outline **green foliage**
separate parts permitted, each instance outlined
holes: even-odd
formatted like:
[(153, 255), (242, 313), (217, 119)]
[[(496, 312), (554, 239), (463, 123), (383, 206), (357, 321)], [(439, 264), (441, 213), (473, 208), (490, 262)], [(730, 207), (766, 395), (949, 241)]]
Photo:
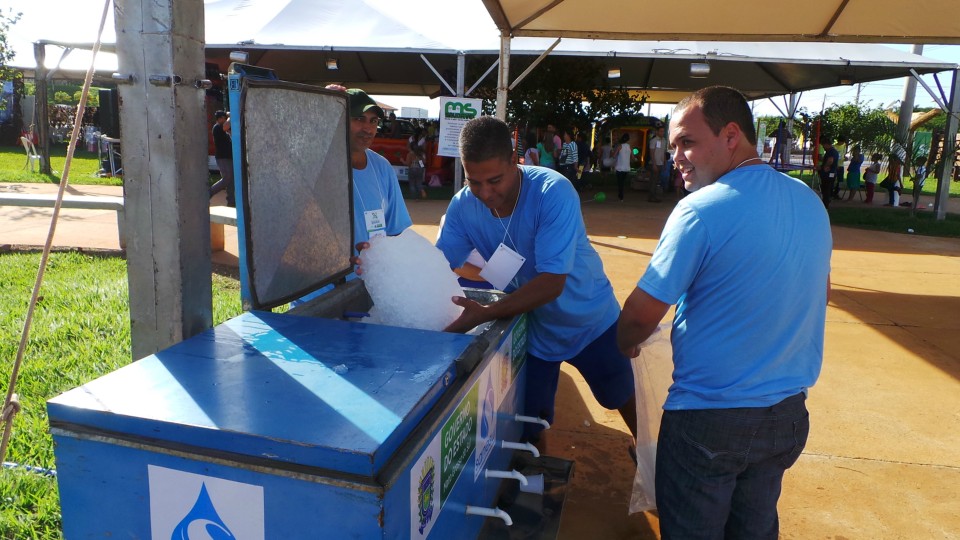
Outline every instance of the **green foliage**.
[(8, 8), (6, 12), (0, 11), (0, 81), (9, 80), (20, 76), (19, 72), (15, 72), (7, 67), (13, 59), (15, 54), (7, 39), (7, 35), (11, 26), (18, 21), (22, 14), (13, 12), (13, 10)]
[(879, 108), (869, 108), (864, 104), (859, 105), (849, 103), (831, 106), (823, 112), (823, 120), (820, 133), (832, 139), (843, 138), (849, 139), (851, 145), (860, 144), (865, 155), (875, 151), (884, 152), (888, 151), (896, 130), (896, 124), (888, 118), (885, 111)]
[[(52, 253), (34, 319), (17, 386), (23, 409), (16, 417), (6, 461), (50, 470), (55, 467), (52, 438), (49, 434), (45, 403), (50, 398), (131, 363), (131, 352), (126, 260), (118, 257), (97, 256), (74, 251)], [(56, 479), (21, 469), (1, 469), (0, 479), (0, 538), (61, 538), (61, 521)], [(0, 329), (0, 357), (14, 360), (40, 259), (40, 253), (7, 252), (0, 255)], [(239, 284), (235, 278), (213, 274), (213, 315), (215, 324), (240, 314)], [(7, 383), (13, 362), (5, 362), (0, 369), (0, 381)]]
[(53, 102), (57, 104), (72, 104), (73, 100), (72, 96), (68, 93), (64, 91), (56, 91), (53, 95)]
[[(623, 88), (610, 86), (603, 64), (589, 58), (559, 57), (549, 57), (524, 78), (519, 85), (510, 91), (507, 107), (507, 115), (509, 123), (540, 127), (553, 123), (558, 129), (571, 128), (583, 129), (605, 117), (616, 115), (642, 115), (646, 98)], [(484, 98), (484, 113), (491, 114), (495, 111), (496, 89), (496, 79), (488, 76), (470, 97)], [(511, 73), (522, 73), (534, 59), (524, 57), (511, 61)], [(477, 63), (471, 63), (468, 68), (467, 80), (476, 80), (487, 67)]]

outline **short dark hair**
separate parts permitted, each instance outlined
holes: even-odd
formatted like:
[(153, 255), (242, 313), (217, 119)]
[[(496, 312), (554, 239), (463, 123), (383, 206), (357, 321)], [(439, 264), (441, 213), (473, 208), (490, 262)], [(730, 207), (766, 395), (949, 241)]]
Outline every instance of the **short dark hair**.
[(707, 123), (714, 135), (718, 135), (724, 126), (731, 122), (736, 123), (750, 144), (756, 145), (757, 139), (752, 115), (748, 104), (743, 94), (734, 88), (723, 86), (711, 86), (699, 90), (681, 100), (675, 108), (674, 115), (685, 110), (693, 104), (701, 109)]
[(510, 128), (503, 121), (491, 116), (480, 116), (469, 121), (465, 124), (460, 134), (459, 143), (461, 160), (475, 163), (497, 158), (509, 161), (512, 157), (513, 151)]

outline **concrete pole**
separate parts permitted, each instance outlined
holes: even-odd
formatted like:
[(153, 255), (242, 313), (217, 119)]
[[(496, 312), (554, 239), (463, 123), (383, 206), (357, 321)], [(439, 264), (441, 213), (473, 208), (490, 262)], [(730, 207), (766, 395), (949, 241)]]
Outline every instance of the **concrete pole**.
[(35, 105), (37, 113), (34, 120), (41, 159), (40, 173), (45, 174), (51, 174), (49, 131), (49, 117), (47, 71), (45, 67), (45, 45), (40, 43), (34, 43), (34, 53), (36, 62), (35, 79)]
[(954, 70), (953, 75), (950, 100), (947, 104), (948, 110), (943, 147), (943, 166), (938, 173), (938, 184), (934, 209), (937, 220), (944, 220), (946, 216), (951, 182), (953, 175), (957, 149), (956, 140), (958, 128), (958, 114), (960, 114), (960, 70)]
[[(915, 100), (917, 82), (915, 78), (911, 77), (907, 77), (904, 84), (903, 97), (901, 104), (895, 140), (900, 143), (907, 152), (907, 157), (902, 168), (902, 175), (907, 176), (911, 170), (912, 164), (912, 146), (910, 143), (910, 127)], [(922, 54), (923, 48), (922, 44), (913, 45), (912, 53), (918, 55)]]
[(496, 117), (504, 121), (506, 120), (507, 100), (508, 100), (509, 76), (510, 48), (511, 40), (510, 33), (504, 29), (501, 33), (500, 60), (498, 74), (497, 96), (496, 109)]
[[(460, 50), (457, 57), (456, 97), (464, 97), (465, 79), (465, 54)], [(454, 169), (455, 167), (454, 188), (454, 193), (459, 192), (463, 185), (463, 173), (461, 159), (458, 154), (455, 158)]]
[(211, 268), (207, 177), (207, 141), (204, 108), (204, 91), (193, 84), (204, 77), (204, 6), (201, 0), (117, 0), (115, 11), (119, 75), (129, 83), (119, 85), (121, 136), (123, 163), (132, 346), (134, 360), (156, 352), (209, 328), (212, 323)]

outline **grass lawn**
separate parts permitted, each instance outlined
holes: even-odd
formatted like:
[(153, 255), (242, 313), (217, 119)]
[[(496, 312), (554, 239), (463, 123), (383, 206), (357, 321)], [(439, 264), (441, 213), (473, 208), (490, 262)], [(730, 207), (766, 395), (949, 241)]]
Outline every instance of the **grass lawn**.
[[(27, 163), (25, 150), (19, 146), (0, 146), (0, 183), (59, 183), (64, 168), (66, 157), (66, 144), (51, 145), (51, 167), (55, 174), (45, 175), (38, 172), (31, 173), (29, 166), (23, 166)], [(71, 163), (70, 183), (77, 185), (122, 185), (122, 179), (115, 177), (101, 177), (96, 173), (101, 169), (97, 153), (78, 149)]]
[[(17, 385), (23, 410), (15, 418), (6, 461), (46, 469), (55, 469), (52, 438), (49, 434), (45, 403), (50, 398), (130, 363), (131, 348), (126, 261), (120, 257), (94, 255), (69, 250), (51, 255)], [(49, 539), (62, 537), (58, 492), (55, 478), (19, 469), (0, 469), (0, 539)], [(0, 331), (0, 357), (4, 358), (0, 379), (5, 394), (40, 258), (40, 253), (6, 252), (0, 257)], [(214, 325), (240, 313), (239, 283), (236, 279), (213, 274), (213, 315)]]

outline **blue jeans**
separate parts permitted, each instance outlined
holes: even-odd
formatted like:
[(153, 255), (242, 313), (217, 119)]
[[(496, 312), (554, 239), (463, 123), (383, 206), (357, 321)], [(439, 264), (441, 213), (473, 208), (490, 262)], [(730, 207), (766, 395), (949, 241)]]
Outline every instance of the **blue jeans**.
[(801, 392), (770, 407), (703, 410), (665, 411), (662, 418), (656, 461), (656, 495), (662, 539), (777, 539), (779, 527), (777, 508), (784, 472), (795, 463), (805, 446), (809, 430), (809, 418), (805, 403), (805, 395)]

